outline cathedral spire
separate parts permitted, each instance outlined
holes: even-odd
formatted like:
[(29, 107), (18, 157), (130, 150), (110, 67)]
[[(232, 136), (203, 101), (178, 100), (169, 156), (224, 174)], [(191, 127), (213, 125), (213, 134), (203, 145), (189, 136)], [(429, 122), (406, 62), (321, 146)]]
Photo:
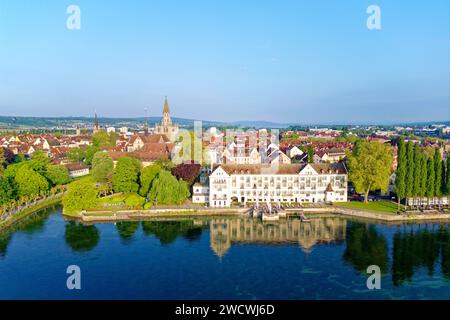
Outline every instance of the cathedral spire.
[(162, 125), (166, 127), (171, 126), (172, 124), (170, 112), (168, 101), (166, 95), (163, 111), (163, 116)]
[(99, 122), (97, 114), (97, 112), (95, 109), (95, 114), (94, 129), (94, 133), (95, 133), (99, 131)]
[(145, 116), (144, 129), (144, 133), (147, 135), (149, 133), (148, 122), (148, 110), (149, 109), (145, 108)]
[(164, 105), (163, 114), (165, 113), (169, 113), (170, 114), (169, 106), (168, 103), (167, 96), (165, 96), (165, 101)]
[(172, 121), (168, 102), (167, 95), (165, 98), (161, 123), (156, 123), (155, 126), (154, 132), (157, 134), (163, 134), (172, 142), (174, 142), (178, 140), (179, 130), (178, 124), (172, 124)]

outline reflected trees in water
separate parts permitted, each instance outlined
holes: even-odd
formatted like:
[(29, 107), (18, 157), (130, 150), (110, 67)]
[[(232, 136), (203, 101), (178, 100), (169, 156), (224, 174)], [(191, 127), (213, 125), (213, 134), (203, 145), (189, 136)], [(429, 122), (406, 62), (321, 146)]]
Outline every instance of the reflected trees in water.
[(98, 243), (100, 238), (100, 233), (95, 225), (84, 225), (77, 222), (71, 221), (65, 224), (65, 240), (72, 250), (81, 252), (84, 251), (89, 251), (93, 249)]
[(10, 232), (6, 232), (4, 233), (0, 233), (0, 258), (5, 256), (6, 254), (8, 245), (12, 237), (12, 233)]
[(395, 285), (400, 285), (406, 282), (410, 282), (415, 272), (421, 268), (426, 268), (428, 275), (433, 277), (436, 268), (440, 262), (441, 271), (443, 276), (450, 280), (450, 238), (448, 225), (436, 228), (427, 226), (423, 230), (423, 226), (412, 226), (407, 230), (399, 231), (395, 233), (393, 240), (393, 249), (392, 280)]
[(139, 222), (137, 221), (128, 221), (124, 222), (120, 222), (116, 223), (116, 227), (119, 235), (122, 240), (126, 242), (130, 241), (132, 239), (139, 227)]
[(9, 227), (4, 230), (0, 231), (0, 257), (6, 256), (7, 248), (8, 246), (13, 234), (17, 232), (24, 232), (27, 234), (31, 235), (43, 230), (46, 222), (50, 214), (55, 211), (55, 207), (54, 206), (44, 209), (40, 210), (30, 215), (15, 223)]
[(351, 221), (347, 224), (346, 239), (346, 248), (344, 254), (344, 260), (355, 268), (359, 272), (366, 273), (368, 266), (373, 265), (379, 266), (382, 273), (388, 273), (388, 247), (386, 239), (376, 228), (374, 225)]
[(143, 221), (142, 224), (143, 230), (145, 235), (153, 235), (160, 240), (160, 243), (165, 245), (169, 244), (173, 242), (180, 236), (190, 241), (194, 241), (199, 239), (201, 235), (203, 227), (201, 226), (195, 225), (193, 220), (184, 220), (180, 221)]

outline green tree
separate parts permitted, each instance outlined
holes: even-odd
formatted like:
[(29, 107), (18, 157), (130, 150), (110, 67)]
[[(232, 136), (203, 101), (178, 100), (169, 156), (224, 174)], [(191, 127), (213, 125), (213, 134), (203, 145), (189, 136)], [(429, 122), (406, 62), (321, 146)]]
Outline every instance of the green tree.
[(49, 185), (48, 182), (42, 175), (35, 171), (27, 165), (22, 165), (18, 170), (14, 178), (18, 188), (18, 195), (22, 197), (23, 196), (27, 196), (40, 194), (40, 193), (49, 189)]
[(136, 159), (129, 157), (123, 157), (118, 160), (112, 178), (112, 182), (113, 188), (115, 192), (137, 192), (139, 188), (138, 179), (141, 166), (140, 162)]
[(352, 153), (348, 156), (349, 178), (353, 183), (357, 192), (365, 194), (365, 202), (367, 202), (369, 190), (370, 191), (381, 189), (382, 190), (387, 190), (389, 182), (389, 178), (391, 173), (391, 168), (393, 159), (391, 150), (389, 146), (376, 142), (363, 141), (356, 144)]
[(412, 197), (413, 195), (414, 173), (414, 155), (412, 142), (410, 139), (407, 144), (406, 151), (406, 193), (406, 197)]
[(80, 162), (86, 159), (86, 150), (84, 150), (80, 148), (71, 148), (67, 154), (68, 159), (74, 162)]
[(427, 192), (426, 193), (427, 187), (428, 176), (427, 167), (427, 155), (424, 153), (421, 158), (421, 164), (420, 183), (419, 196), (422, 198), (426, 196)]
[(446, 175), (446, 189), (447, 195), (450, 195), (450, 155), (447, 156)]
[(421, 183), (420, 184), (421, 178), (421, 162), (422, 156), (419, 144), (415, 142), (414, 149), (414, 169), (413, 178), (414, 176), (412, 194), (415, 198), (416, 197), (420, 195), (420, 191)]
[(71, 180), (68, 169), (65, 167), (61, 165), (49, 165), (46, 171), (45, 176), (50, 182), (53, 186), (58, 185), (64, 185), (70, 182)]
[(91, 173), (93, 177), (96, 182), (102, 182), (102, 183), (110, 181), (113, 173), (114, 165), (113, 161), (109, 155), (106, 152), (100, 151), (94, 155), (92, 162), (92, 168)]
[(173, 162), (167, 159), (164, 159), (162, 158), (155, 161), (154, 164), (160, 167), (164, 170), (171, 172), (174, 167), (175, 166)]
[(116, 145), (116, 141), (118, 137), (118, 135), (114, 132), (108, 133), (105, 131), (99, 131), (93, 135), (93, 145), (101, 149), (108, 147), (111, 147)]
[(24, 160), (23, 162), (16, 163), (9, 165), (6, 169), (3, 174), (6, 177), (15, 178), (16, 175), (18, 170), (23, 166), (27, 164)]
[(155, 164), (153, 164), (142, 169), (140, 177), (140, 185), (139, 194), (142, 196), (146, 197), (148, 194), (151, 187), (152, 183), (162, 169), (161, 167)]
[[(187, 186), (186, 182), (180, 182), (172, 175), (168, 171), (162, 170), (158, 175), (156, 179), (153, 181), (149, 195), (149, 200), (156, 204), (170, 205), (171, 204), (179, 204), (189, 196), (189, 191), (186, 192)], [(180, 187), (180, 184), (185, 185)]]
[(407, 171), (406, 150), (403, 136), (399, 141), (398, 148), (398, 157), (397, 155), (398, 163), (396, 173), (395, 187), (395, 191), (397, 195), (398, 206), (398, 210), (400, 210), (400, 203), (401, 199), (405, 198), (406, 194), (406, 173)]
[(313, 163), (314, 161), (314, 149), (311, 143), (309, 146), (308, 144), (308, 150), (307, 148), (308, 156), (308, 163)]
[(10, 202), (10, 201), (15, 199), (17, 195), (17, 187), (13, 178), (9, 177), (1, 176), (0, 174), (0, 205)]
[(4, 151), (3, 147), (0, 147), (0, 174), (2, 174), (4, 170), (6, 163), (5, 154), (4, 156)]
[(119, 137), (119, 134), (115, 132), (111, 132), (107, 135), (109, 135), (109, 142), (110, 146), (116, 146), (116, 143)]
[(179, 181), (178, 190), (178, 202), (181, 202), (188, 198), (190, 196), (189, 185), (187, 182), (180, 179)]
[(50, 163), (50, 159), (47, 154), (40, 150), (38, 150), (33, 153), (31, 157), (31, 161), (28, 162), (28, 164), (32, 169), (40, 174), (45, 176), (46, 171), (48, 166)]
[(130, 207), (137, 209), (142, 209), (142, 208), (145, 203), (145, 198), (133, 193), (133, 194), (128, 195), (126, 199), (125, 200), (125, 204)]
[(430, 198), (435, 196), (435, 170), (433, 157), (428, 159), (427, 170), (427, 176), (426, 195), (429, 199)]
[(92, 165), (93, 158), (96, 153), (100, 151), (100, 149), (99, 147), (92, 145), (90, 145), (86, 148), (85, 155), (86, 153), (85, 160), (84, 160), (87, 165)]
[(440, 152), (439, 148), (435, 148), (434, 160), (435, 178), (435, 189), (434, 194), (439, 197), (443, 194), (441, 192), (442, 184), (442, 161)]
[(18, 163), (26, 161), (25, 155), (22, 153), (18, 153), (14, 158), (13, 163)]
[(67, 194), (64, 196), (63, 201), (64, 210), (68, 213), (74, 213), (91, 208), (95, 207), (97, 203), (98, 190), (95, 188), (94, 183), (91, 179), (80, 179), (69, 184)]
[(449, 194), (447, 192), (447, 171), (446, 162), (447, 161), (443, 160), (441, 162), (441, 195), (447, 196), (445, 195)]

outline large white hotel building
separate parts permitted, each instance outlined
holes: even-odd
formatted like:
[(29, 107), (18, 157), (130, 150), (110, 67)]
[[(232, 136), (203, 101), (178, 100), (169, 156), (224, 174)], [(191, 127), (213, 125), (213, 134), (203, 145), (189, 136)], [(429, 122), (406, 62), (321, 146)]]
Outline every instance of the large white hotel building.
[(209, 176), (209, 187), (194, 186), (193, 202), (209, 202), (210, 207), (230, 207), (232, 202), (239, 203), (251, 202), (294, 203), (309, 202), (313, 203), (322, 202), (342, 202), (347, 201), (347, 170), (344, 163), (308, 164), (279, 164), (275, 165), (253, 164), (244, 165), (228, 164), (223, 164), (216, 167)]

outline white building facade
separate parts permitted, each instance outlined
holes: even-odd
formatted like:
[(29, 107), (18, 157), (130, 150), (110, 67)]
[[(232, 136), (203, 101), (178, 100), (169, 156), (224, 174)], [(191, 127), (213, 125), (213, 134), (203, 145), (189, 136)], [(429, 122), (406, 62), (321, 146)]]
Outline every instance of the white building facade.
[(334, 163), (330, 164), (294, 164), (270, 165), (231, 165), (223, 164), (215, 168), (209, 177), (209, 207), (230, 207), (232, 202), (244, 204), (261, 202), (284, 203), (296, 203), (309, 202), (313, 203), (328, 202), (347, 202), (347, 170), (344, 163)]
[(203, 185), (199, 183), (197, 183), (193, 185), (193, 187), (192, 202), (198, 204), (205, 204), (209, 203), (209, 188), (207, 185)]

